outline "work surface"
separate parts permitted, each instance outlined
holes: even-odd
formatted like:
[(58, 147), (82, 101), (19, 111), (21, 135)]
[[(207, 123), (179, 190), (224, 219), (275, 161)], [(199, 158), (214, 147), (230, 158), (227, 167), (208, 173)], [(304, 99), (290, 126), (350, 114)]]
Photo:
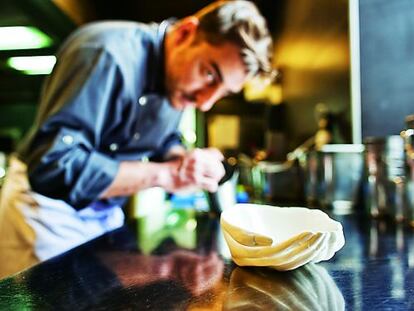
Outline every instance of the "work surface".
[(328, 262), (307, 265), (294, 271), (279, 272), (265, 268), (237, 267), (232, 261), (220, 232), (217, 219), (189, 210), (172, 210), (160, 215), (152, 215), (135, 221), (120, 229), (0, 282), (0, 310), (223, 310), (373, 310), (414, 310), (414, 247), (412, 231), (389, 224), (362, 220), (355, 216), (331, 216), (342, 222), (345, 231), (346, 245)]

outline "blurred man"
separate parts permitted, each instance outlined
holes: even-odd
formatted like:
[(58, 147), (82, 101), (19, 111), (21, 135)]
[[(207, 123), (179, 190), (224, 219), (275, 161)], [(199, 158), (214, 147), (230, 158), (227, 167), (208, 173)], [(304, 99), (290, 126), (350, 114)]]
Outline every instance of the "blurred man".
[(56, 66), (45, 84), (36, 121), (31, 131), (12, 159), (1, 197), (0, 238), (0, 275), (6, 275), (63, 252), (106, 232), (122, 226), (124, 218), (121, 208), (127, 196), (150, 187), (159, 186), (170, 192), (191, 188), (215, 191), (224, 172), (221, 153), (214, 149), (198, 149), (187, 151), (181, 146), (177, 129), (183, 109), (191, 106), (206, 112), (218, 100), (228, 94), (239, 92), (247, 80), (256, 75), (270, 73), (272, 43), (265, 22), (255, 6), (250, 1), (220, 1), (211, 4), (194, 15), (176, 21), (168, 20), (161, 23), (146, 25), (134, 22), (98, 22), (82, 27), (69, 37), (58, 53)]

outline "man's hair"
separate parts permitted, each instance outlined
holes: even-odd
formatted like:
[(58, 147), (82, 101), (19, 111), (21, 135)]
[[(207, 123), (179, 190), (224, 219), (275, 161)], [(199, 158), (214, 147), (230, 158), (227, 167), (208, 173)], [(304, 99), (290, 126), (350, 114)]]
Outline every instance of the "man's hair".
[(211, 44), (218, 45), (228, 42), (236, 44), (241, 47), (241, 55), (249, 75), (252, 76), (260, 74), (269, 75), (273, 74), (271, 62), (273, 53), (272, 39), (269, 33), (265, 19), (260, 13), (256, 6), (252, 2), (243, 0), (222, 0), (214, 2), (197, 12), (195, 15), (199, 20), (199, 30), (202, 37)]

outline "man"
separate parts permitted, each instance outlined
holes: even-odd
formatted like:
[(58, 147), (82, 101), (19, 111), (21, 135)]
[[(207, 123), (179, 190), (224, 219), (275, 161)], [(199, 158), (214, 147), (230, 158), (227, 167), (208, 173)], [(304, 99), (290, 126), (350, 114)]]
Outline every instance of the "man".
[(172, 192), (194, 187), (214, 192), (224, 172), (221, 153), (214, 149), (198, 149), (186, 152), (180, 144), (177, 128), (183, 109), (194, 106), (202, 111), (210, 109), (216, 101), (230, 93), (240, 92), (246, 80), (255, 75), (270, 73), (271, 40), (263, 18), (250, 1), (220, 1), (211, 4), (194, 15), (177, 21), (165, 21), (159, 24), (146, 25), (133, 22), (98, 22), (82, 27), (69, 37), (58, 53), (56, 66), (44, 86), (37, 118), (31, 131), (11, 161), (7, 179), (3, 188), (0, 210), (0, 264), (3, 275), (14, 272), (63, 252), (123, 224), (122, 206), (126, 196), (150, 187), (158, 186)]

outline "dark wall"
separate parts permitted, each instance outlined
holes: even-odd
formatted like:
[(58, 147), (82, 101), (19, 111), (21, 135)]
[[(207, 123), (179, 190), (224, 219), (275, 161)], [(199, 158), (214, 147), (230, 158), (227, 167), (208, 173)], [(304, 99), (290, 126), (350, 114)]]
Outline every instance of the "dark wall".
[(414, 0), (360, 0), (360, 15), (361, 91), (362, 125), (362, 137), (371, 136), (381, 136), (397, 134), (403, 129), (405, 115), (414, 113)]

